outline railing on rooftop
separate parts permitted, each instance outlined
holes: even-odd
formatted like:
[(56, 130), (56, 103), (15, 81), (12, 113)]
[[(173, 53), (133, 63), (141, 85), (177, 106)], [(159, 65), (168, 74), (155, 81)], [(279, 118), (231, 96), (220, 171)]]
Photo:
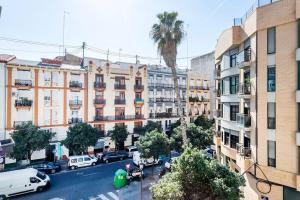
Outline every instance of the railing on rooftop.
[(247, 11), (243, 16), (242, 18), (234, 18), (234, 26), (241, 26), (254, 12), (257, 8), (279, 1), (280, 0), (256, 0), (255, 2)]

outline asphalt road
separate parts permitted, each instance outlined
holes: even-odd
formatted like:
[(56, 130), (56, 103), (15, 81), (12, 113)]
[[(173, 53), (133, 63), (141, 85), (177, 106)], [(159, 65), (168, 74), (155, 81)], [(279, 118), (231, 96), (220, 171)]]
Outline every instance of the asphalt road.
[[(102, 164), (92, 167), (88, 167), (75, 170), (71, 171), (64, 171), (50, 176), (51, 180), (51, 187), (47, 190), (40, 193), (32, 193), (12, 198), (14, 200), (82, 200), (116, 200), (121, 199), (140, 200), (140, 190), (137, 190), (139, 182), (131, 184), (128, 188), (132, 187), (130, 194), (127, 192), (122, 192), (122, 197), (119, 198), (119, 191), (115, 190), (113, 183), (114, 173), (120, 168), (124, 169), (126, 164), (131, 163), (132, 165), (132, 160), (126, 160), (107, 164)], [(150, 169), (149, 168), (145, 170), (145, 174), (149, 174)], [(131, 196), (127, 198), (126, 195), (129, 195)]]

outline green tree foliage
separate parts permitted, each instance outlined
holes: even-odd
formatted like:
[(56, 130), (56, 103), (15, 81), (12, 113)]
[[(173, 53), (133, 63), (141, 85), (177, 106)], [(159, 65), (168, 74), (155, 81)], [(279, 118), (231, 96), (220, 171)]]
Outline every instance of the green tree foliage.
[(153, 157), (154, 159), (158, 159), (160, 155), (165, 155), (168, 153), (169, 147), (169, 140), (166, 135), (166, 134), (159, 132), (157, 130), (153, 130), (155, 131), (147, 132), (145, 135), (140, 137), (138, 143), (137, 141), (137, 146), (139, 151), (143, 157), (148, 158)]
[(214, 120), (210, 120), (206, 117), (202, 115), (198, 117), (197, 118), (194, 122), (195, 125), (200, 126), (204, 129), (208, 129), (212, 128), (214, 122), (212, 121)]
[(62, 144), (66, 146), (69, 150), (71, 152), (75, 155), (80, 155), (87, 152), (87, 148), (90, 146), (94, 146), (99, 138), (100, 138), (100, 135), (98, 129), (93, 127), (90, 125), (86, 123), (79, 123), (72, 126), (70, 126), (67, 132), (67, 136), (65, 140), (62, 141)]
[[(186, 131), (188, 140), (193, 147), (197, 147), (199, 149), (203, 149), (208, 146), (212, 144), (213, 144), (213, 133), (212, 128), (208, 129), (203, 129), (203, 128), (192, 123), (190, 123), (187, 127)], [(181, 128), (180, 126), (176, 128), (175, 128), (170, 140), (171, 140), (171, 147), (177, 151), (182, 152), (182, 143), (183, 145), (182, 139)]]
[(15, 145), (12, 152), (10, 156), (15, 159), (18, 160), (28, 159), (30, 162), (33, 151), (38, 151), (44, 149), (48, 146), (50, 141), (55, 135), (55, 133), (51, 132), (48, 130), (43, 130), (36, 126), (31, 123), (27, 123), (16, 127), (15, 131), (12, 134), (12, 138), (15, 144)]
[(176, 160), (172, 166), (172, 172), (168, 175), (164, 177), (156, 184), (150, 188), (154, 200), (174, 199), (175, 200), (200, 200), (209, 198), (211, 200), (238, 200), (243, 197), (243, 194), (239, 187), (246, 185), (243, 177), (236, 173), (229, 170), (227, 167), (220, 164), (215, 160), (211, 160), (201, 153), (198, 149), (188, 146), (180, 157)]
[(110, 135), (111, 139), (115, 142), (116, 148), (116, 150), (123, 150), (124, 148), (124, 143), (126, 140), (128, 136), (127, 126), (125, 126), (115, 125), (112, 131), (110, 131)]
[(157, 122), (152, 121), (148, 121), (146, 125), (144, 126), (145, 132), (146, 134), (146, 132), (150, 132), (156, 130), (159, 132), (163, 132), (162, 131), (161, 125)]

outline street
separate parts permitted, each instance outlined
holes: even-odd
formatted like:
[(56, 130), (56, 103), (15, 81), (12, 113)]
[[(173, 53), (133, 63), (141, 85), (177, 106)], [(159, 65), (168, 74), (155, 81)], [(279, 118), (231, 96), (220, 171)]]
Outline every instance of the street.
[[(141, 188), (140, 181), (133, 182), (128, 186), (121, 190), (116, 190), (113, 185), (114, 173), (120, 168), (124, 169), (126, 164), (131, 163), (133, 166), (132, 160), (126, 160), (107, 164), (101, 164), (96, 166), (79, 169), (73, 171), (67, 170), (50, 176), (51, 180), (51, 187), (47, 190), (43, 192), (39, 193), (31, 193), (26, 195), (18, 196), (11, 199), (18, 200), (85, 200), (116, 200), (120, 199), (125, 200), (138, 200), (141, 198), (140, 189)], [(144, 170), (146, 176), (151, 176), (151, 167)], [(145, 195), (143, 191), (143, 196), (146, 195), (145, 199), (149, 199), (149, 191), (145, 191)], [(147, 178), (142, 182), (147, 182)]]

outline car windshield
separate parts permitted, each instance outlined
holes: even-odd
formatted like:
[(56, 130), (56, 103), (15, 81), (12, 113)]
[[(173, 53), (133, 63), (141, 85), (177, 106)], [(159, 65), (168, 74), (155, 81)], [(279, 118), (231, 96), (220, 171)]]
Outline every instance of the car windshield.
[(45, 180), (46, 179), (46, 175), (43, 173), (39, 172), (38, 171), (36, 176), (42, 180)]

